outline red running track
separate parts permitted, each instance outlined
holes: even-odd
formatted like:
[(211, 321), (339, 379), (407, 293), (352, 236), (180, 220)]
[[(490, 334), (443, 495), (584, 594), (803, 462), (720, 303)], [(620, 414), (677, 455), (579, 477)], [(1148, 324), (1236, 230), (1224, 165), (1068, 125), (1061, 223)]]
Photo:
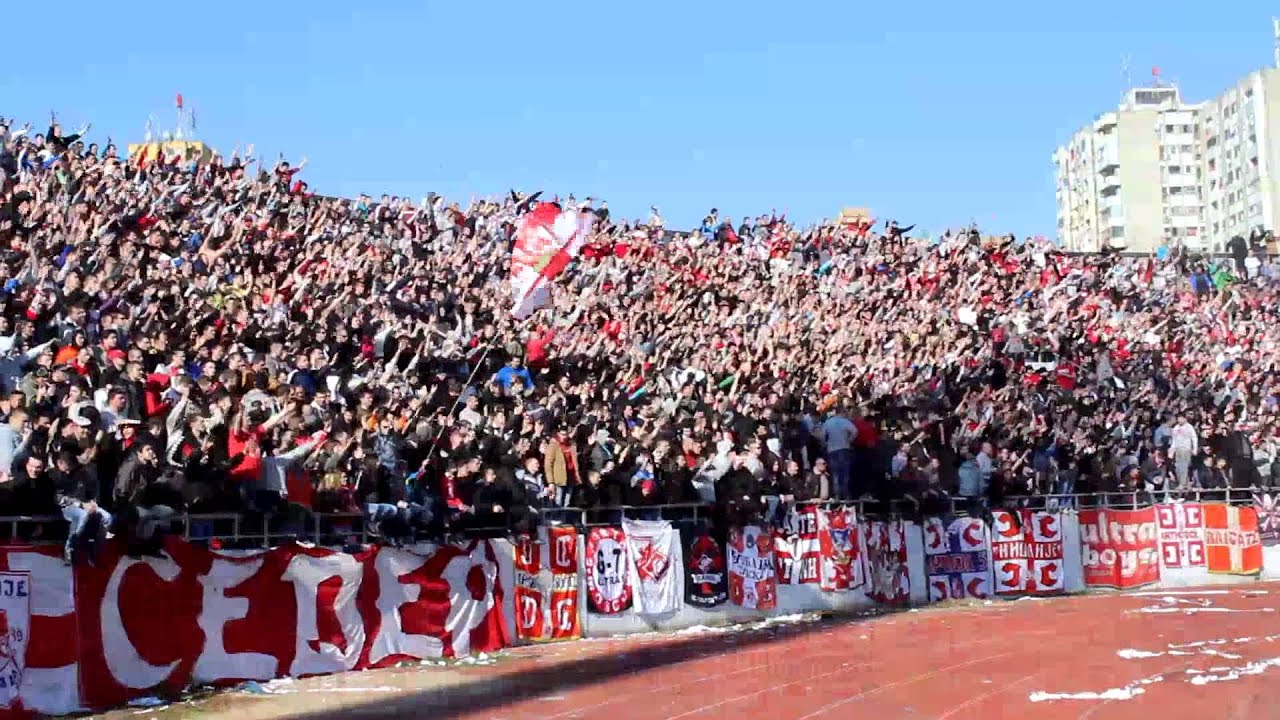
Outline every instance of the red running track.
[[(1280, 584), (1258, 584), (1228, 588), (999, 602), (968, 609), (914, 611), (881, 617), (751, 631), (621, 638), (515, 650), (511, 661), (473, 671), (482, 690), (418, 699), (416, 716), (472, 720), (711, 720), (721, 718), (804, 720), (843, 718), (974, 720), (1025, 718), (1106, 720), (1120, 718), (1273, 720), (1280, 717)], [(364, 707), (360, 717), (403, 717), (405, 709)]]

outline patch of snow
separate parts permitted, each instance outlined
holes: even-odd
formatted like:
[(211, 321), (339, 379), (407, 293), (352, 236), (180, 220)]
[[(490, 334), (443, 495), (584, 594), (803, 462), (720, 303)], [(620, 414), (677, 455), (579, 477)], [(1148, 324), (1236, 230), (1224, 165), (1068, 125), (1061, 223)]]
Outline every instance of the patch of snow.
[(1222, 595), (1229, 595), (1234, 591), (1218, 589), (1220, 590), (1171, 590), (1145, 591), (1126, 593), (1126, 595), (1134, 597), (1158, 597), (1181, 596)]
[(724, 627), (715, 627), (703, 625), (697, 625), (679, 630), (674, 633), (678, 635), (717, 634), (729, 632), (728, 628)]
[(1133, 649), (1122, 649), (1116, 652), (1118, 656), (1124, 659), (1136, 659), (1160, 657), (1166, 654), (1162, 652), (1152, 652)]
[(1154, 606), (1125, 611), (1126, 614), (1133, 613), (1162, 614), (1177, 613), (1189, 614), (1200, 613), (1275, 613), (1275, 608), (1243, 609), (1222, 608), (1214, 607), (1166, 607)]
[(154, 696), (145, 696), (130, 700), (127, 704), (129, 707), (154, 708), (168, 704), (163, 700)]
[(1147, 692), (1143, 686), (1159, 682), (1164, 679), (1162, 675), (1157, 675), (1141, 679), (1120, 688), (1111, 688), (1098, 692), (1089, 691), (1070, 693), (1052, 693), (1041, 691), (1034, 692), (1029, 695), (1029, 701), (1033, 703), (1060, 700), (1128, 700)]
[(1190, 679), (1191, 683), (1198, 686), (1216, 682), (1236, 680), (1246, 676), (1260, 675), (1270, 668), (1280, 667), (1280, 657), (1250, 662), (1244, 665), (1235, 667), (1215, 668), (1211, 669), (1210, 673), (1197, 673)]

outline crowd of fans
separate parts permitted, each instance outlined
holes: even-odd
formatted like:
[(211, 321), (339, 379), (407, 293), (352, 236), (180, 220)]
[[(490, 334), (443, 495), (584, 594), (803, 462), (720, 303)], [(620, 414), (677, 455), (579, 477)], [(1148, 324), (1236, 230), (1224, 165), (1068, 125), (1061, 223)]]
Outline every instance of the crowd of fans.
[(517, 193), (464, 206), (439, 198), (315, 196), (283, 158), (268, 166), (250, 151), (198, 160), (150, 150), (131, 158), (62, 130), (55, 119), (44, 133), (0, 119), (0, 516), (61, 514), (69, 524), (68, 557), (91, 554), (106, 531), (125, 536), (136, 552), (152, 552), (174, 513), (244, 513), (283, 528), (301, 527), (321, 513), (366, 514), (388, 540), (489, 526), (522, 533), (568, 509), (709, 502), (721, 513), (760, 518), (795, 500), (977, 497), (1105, 491), (1166, 492), (1276, 484), (1280, 443), (1280, 277), (1256, 238), (1231, 243), (1232, 256), (1214, 261), (1173, 247), (1150, 257), (1064, 254), (1043, 239), (985, 238), (972, 229), (923, 240), (893, 223), (824, 224), (804, 229), (772, 214), (736, 223), (713, 210), (696, 232), (669, 232), (656, 209), (645, 222), (614, 219), (602, 201), (552, 200), (564, 208), (596, 213), (599, 220), (583, 253), (557, 281), (552, 304), (525, 321), (512, 319), (508, 272), (517, 219), (544, 197)]

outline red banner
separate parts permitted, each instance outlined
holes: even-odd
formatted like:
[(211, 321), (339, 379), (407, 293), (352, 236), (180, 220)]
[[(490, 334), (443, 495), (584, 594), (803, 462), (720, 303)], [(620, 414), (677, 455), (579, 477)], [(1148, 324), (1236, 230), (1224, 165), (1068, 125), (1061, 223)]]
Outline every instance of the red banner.
[(1049, 594), (1063, 591), (1065, 582), (1063, 542), (1060, 516), (1056, 513), (1038, 512), (1019, 510), (1016, 518), (1010, 511), (998, 510), (993, 512), (991, 547), (996, 594), (1002, 596), (1028, 594)]
[(1084, 578), (1086, 585), (1091, 587), (1134, 588), (1155, 583), (1160, 580), (1160, 565), (1156, 521), (1156, 509), (1151, 507), (1139, 510), (1083, 510), (1079, 511)]
[(542, 544), (532, 539), (523, 539), (514, 546), (514, 599), (516, 635), (519, 640), (541, 640), (545, 638), (543, 591), (539, 584)]
[(1258, 515), (1254, 507), (1235, 507), (1222, 504), (1207, 504), (1203, 506), (1207, 569), (1212, 573), (1247, 575), (1259, 575), (1262, 570), (1262, 548)]
[(547, 530), (551, 579), (550, 608), (550, 637), (554, 640), (567, 640), (581, 638), (581, 629), (579, 615), (579, 584), (578, 529), (570, 527), (552, 527)]
[(497, 650), (507, 645), (497, 559), (490, 543), (442, 547), (426, 556), (395, 549), (372, 549), (353, 555), (292, 545), (244, 557), (225, 555), (180, 542), (168, 543), (170, 558), (139, 560), (120, 555), (116, 547), (107, 547), (95, 566), (78, 566), (73, 575), (57, 558), (11, 548), (0, 550), (7, 566), (31, 568), (32, 603), (26, 674), (20, 700), (26, 707), (54, 713), (114, 706), (157, 689), (179, 690), (189, 684), (224, 684), (243, 680), (321, 674), (387, 666), (402, 660), (462, 656), (475, 652)]

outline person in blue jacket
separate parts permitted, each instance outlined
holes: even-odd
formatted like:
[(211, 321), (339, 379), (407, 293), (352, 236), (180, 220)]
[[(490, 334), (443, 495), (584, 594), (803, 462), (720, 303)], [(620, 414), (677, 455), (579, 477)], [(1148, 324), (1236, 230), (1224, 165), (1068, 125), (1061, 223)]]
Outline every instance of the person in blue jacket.
[(495, 378), (504, 391), (510, 391), (512, 385), (516, 378), (521, 379), (526, 388), (533, 386), (533, 380), (527, 368), (523, 367), (520, 358), (514, 356), (505, 367), (502, 368), (496, 373)]

